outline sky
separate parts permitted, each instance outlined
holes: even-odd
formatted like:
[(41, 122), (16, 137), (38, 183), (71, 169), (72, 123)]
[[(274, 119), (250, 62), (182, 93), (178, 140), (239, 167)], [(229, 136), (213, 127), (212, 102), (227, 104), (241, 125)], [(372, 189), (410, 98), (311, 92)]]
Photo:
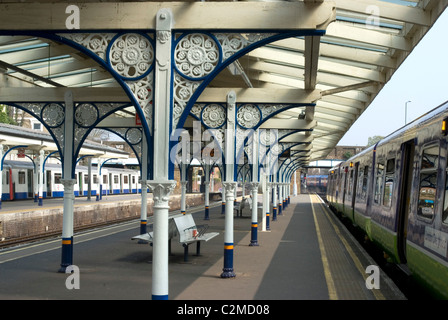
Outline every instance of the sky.
[(407, 104), (407, 124), (448, 100), (448, 38), (447, 34), (448, 26), (448, 10), (445, 11), (402, 64), (370, 105), (347, 132), (337, 145), (344, 146), (366, 146), (369, 137), (378, 136), (386, 136), (403, 126), (405, 122), (405, 106), (407, 101), (412, 101)]

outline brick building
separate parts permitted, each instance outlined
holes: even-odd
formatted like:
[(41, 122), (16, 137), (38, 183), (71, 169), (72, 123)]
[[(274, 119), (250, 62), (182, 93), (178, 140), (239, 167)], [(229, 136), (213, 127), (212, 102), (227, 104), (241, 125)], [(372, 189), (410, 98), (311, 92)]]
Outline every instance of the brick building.
[(330, 153), (327, 157), (327, 159), (336, 159), (345, 160), (357, 154), (367, 148), (364, 146), (336, 146)]

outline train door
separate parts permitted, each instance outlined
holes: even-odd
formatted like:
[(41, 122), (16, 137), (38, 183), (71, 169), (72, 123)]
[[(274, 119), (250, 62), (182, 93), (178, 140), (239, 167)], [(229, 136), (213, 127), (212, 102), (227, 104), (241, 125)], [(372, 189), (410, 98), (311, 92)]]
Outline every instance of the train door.
[(49, 170), (44, 171), (46, 172), (45, 183), (46, 181), (46, 197), (51, 197), (52, 195), (52, 186), (51, 171)]
[(352, 200), (351, 205), (351, 207), (354, 211), (355, 206), (357, 190), (358, 178), (359, 162), (355, 163), (355, 164), (353, 180)]
[(34, 197), (33, 192), (33, 180), (34, 176), (33, 171), (32, 169), (28, 169), (27, 172), (27, 180), (28, 184), (27, 189), (27, 198), (32, 198)]
[(402, 162), (401, 175), (399, 190), (398, 208), (397, 235), (397, 245), (398, 253), (401, 263), (406, 263), (406, 245), (407, 229), (409, 208), (410, 202), (413, 168), (413, 164), (415, 149), (415, 144), (414, 140), (411, 140), (402, 144), (401, 151)]
[(342, 206), (346, 205), (345, 204), (345, 196), (347, 192), (347, 188), (348, 172), (348, 167), (346, 167), (345, 166), (343, 175), (344, 175), (343, 181), (342, 194)]
[(82, 172), (78, 172), (78, 184), (79, 192), (79, 196), (83, 196), (84, 195), (83, 188), (83, 174)]
[(114, 187), (113, 189), (113, 187), (114, 177), (112, 173), (109, 173), (109, 194), (113, 194)]

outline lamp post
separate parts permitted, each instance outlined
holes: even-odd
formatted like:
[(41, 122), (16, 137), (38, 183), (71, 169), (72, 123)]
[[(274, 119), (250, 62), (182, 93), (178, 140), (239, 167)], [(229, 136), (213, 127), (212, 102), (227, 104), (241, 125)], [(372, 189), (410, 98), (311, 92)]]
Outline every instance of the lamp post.
[(411, 102), (412, 101), (407, 101), (405, 104), (405, 126), (407, 123), (407, 104)]

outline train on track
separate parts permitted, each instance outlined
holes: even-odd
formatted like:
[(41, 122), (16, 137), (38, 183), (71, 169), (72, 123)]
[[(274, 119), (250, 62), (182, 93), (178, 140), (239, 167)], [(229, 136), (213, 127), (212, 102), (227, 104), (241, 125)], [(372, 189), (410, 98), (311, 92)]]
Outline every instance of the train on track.
[(332, 168), (329, 174), (327, 188), (327, 200), (330, 206), (347, 218), (357, 227), (362, 230), (369, 239), (383, 250), (391, 262), (395, 263), (428, 289), (436, 298), (448, 299), (448, 171), (447, 165), (448, 149), (448, 101), (441, 105), (380, 141), (375, 145)]
[[(15, 200), (31, 199), (36, 197), (38, 192), (37, 182), (39, 178), (32, 162), (16, 160), (5, 160), (3, 165), (2, 192), (2, 201)], [(140, 175), (140, 171), (138, 170), (104, 166), (101, 170), (101, 195), (137, 193), (141, 192)], [(63, 197), (62, 172), (61, 165), (54, 163), (46, 163), (43, 177), (43, 198), (58, 197)], [(75, 196), (88, 196), (89, 184), (92, 196), (98, 195), (98, 174), (96, 166), (92, 167), (90, 182), (89, 182), (88, 167), (84, 166), (78, 165), (75, 172), (75, 181), (74, 190)]]
[(313, 192), (324, 195), (326, 192), (327, 185), (328, 175), (322, 174), (318, 175), (307, 175), (305, 179), (306, 183), (305, 182), (307, 192), (313, 193)]

